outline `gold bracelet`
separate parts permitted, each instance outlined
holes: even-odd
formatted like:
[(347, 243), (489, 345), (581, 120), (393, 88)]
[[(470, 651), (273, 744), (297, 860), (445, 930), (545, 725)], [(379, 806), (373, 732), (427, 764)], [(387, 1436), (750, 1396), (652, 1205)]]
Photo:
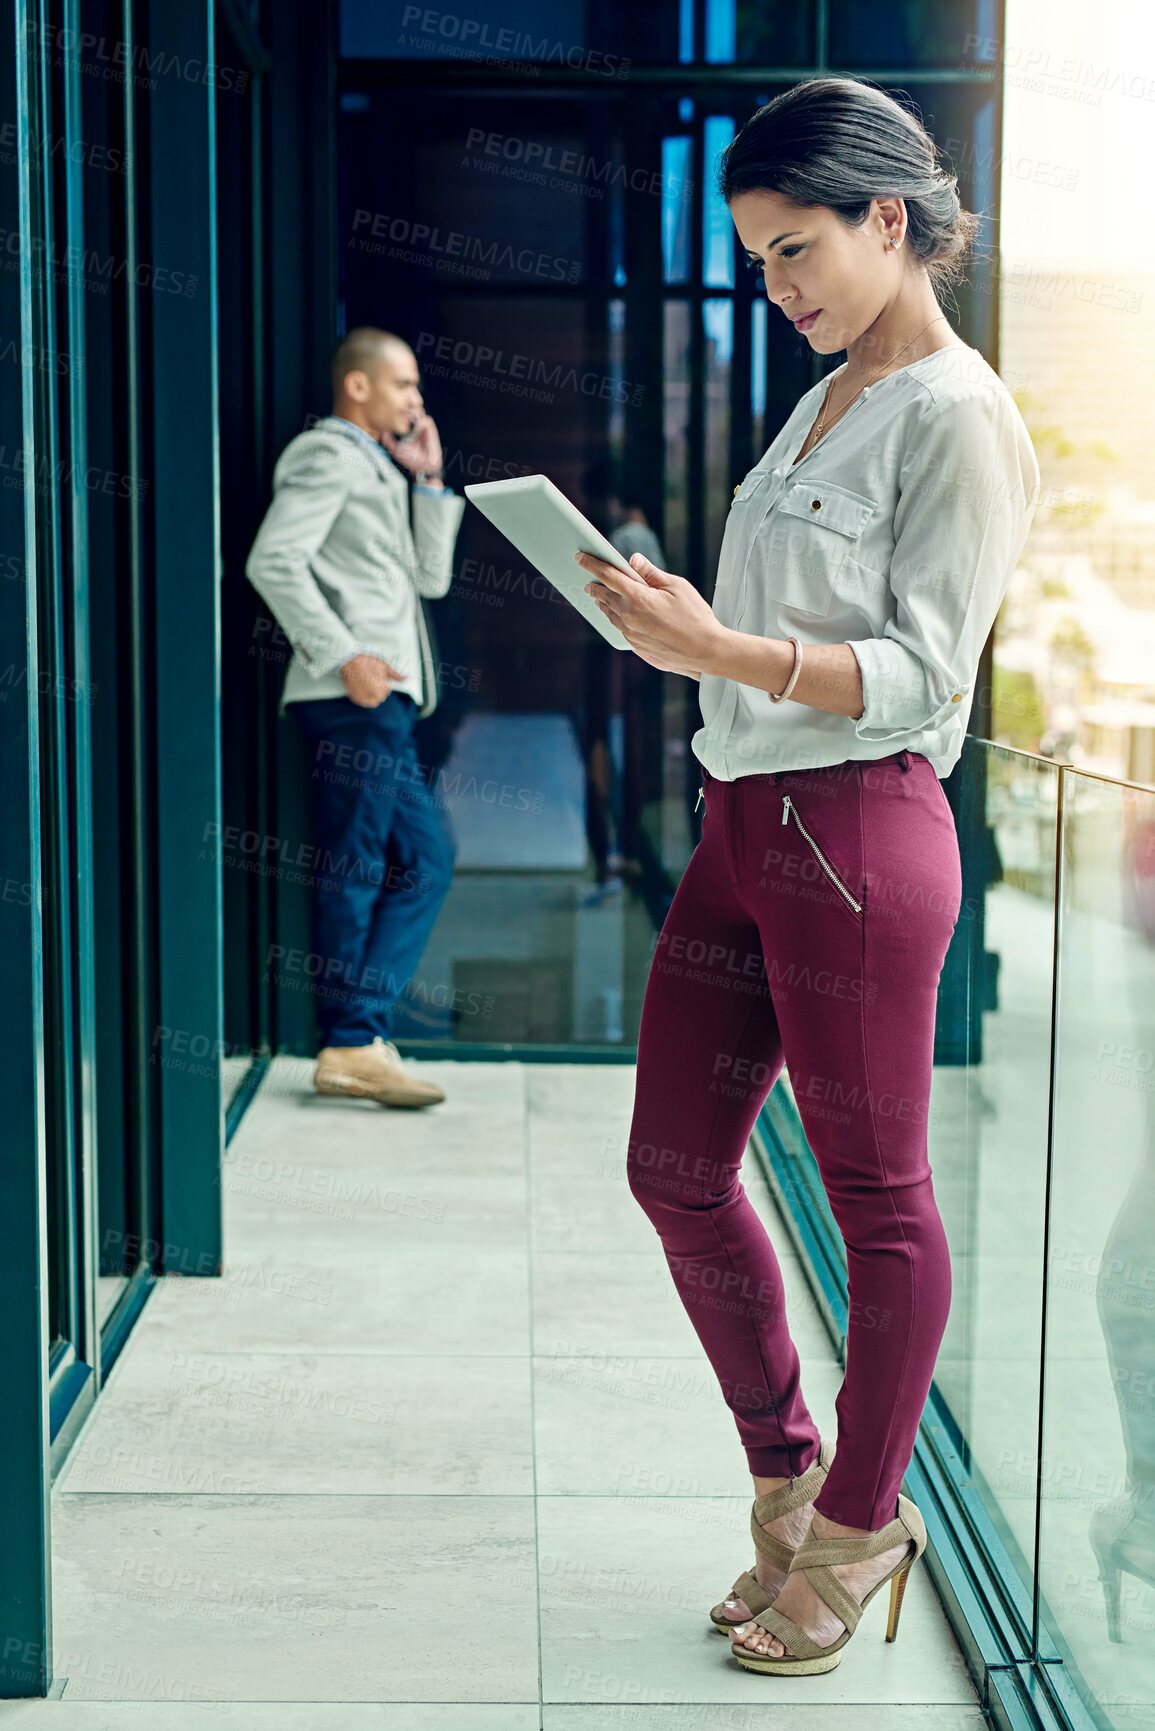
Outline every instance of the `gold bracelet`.
[(793, 668), (789, 679), (783, 691), (778, 694), (768, 693), (771, 702), (777, 703), (789, 696), (797, 680), (802, 664), (802, 647), (800, 642), (796, 637), (792, 637), (787, 640), (794, 645), (794, 659)]

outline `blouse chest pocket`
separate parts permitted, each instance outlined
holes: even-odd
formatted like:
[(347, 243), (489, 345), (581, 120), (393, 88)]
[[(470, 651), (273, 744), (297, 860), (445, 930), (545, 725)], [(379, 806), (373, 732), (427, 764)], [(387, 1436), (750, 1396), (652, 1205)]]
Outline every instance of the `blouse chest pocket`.
[(758, 567), (755, 579), (773, 598), (800, 611), (824, 616), (830, 612), (840, 568), (879, 506), (875, 499), (830, 482), (799, 479), (789, 483), (762, 526), (752, 553)]
[(769, 470), (752, 470), (740, 485), (735, 487), (731, 501), (731, 511), (736, 514), (764, 506), (767, 495), (766, 486), (769, 476)]

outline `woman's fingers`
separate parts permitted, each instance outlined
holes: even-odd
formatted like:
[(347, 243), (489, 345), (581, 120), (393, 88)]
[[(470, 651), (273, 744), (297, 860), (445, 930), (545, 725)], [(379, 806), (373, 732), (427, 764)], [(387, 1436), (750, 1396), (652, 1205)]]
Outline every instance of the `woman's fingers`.
[[(579, 552), (574, 555), (576, 561), (617, 593), (628, 594), (653, 587), (666, 587), (676, 580), (639, 555), (632, 556), (630, 562), (635, 574), (629, 575), (595, 555), (584, 552)], [(639, 559), (645, 571), (639, 570), (634, 564), (634, 559)]]

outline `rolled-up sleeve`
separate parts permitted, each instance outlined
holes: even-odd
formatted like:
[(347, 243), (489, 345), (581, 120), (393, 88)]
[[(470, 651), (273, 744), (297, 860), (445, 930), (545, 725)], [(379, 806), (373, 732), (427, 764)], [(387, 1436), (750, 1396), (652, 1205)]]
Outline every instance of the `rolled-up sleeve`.
[(951, 713), (969, 714), (979, 659), (1027, 537), (1038, 496), (1039, 469), (1031, 441), (1011, 398), (996, 391), (977, 389), (966, 397), (931, 402), (917, 423), (902, 466), (889, 580), (896, 608), (881, 637), (848, 643), (860, 666), (864, 709), (854, 722), (856, 735), (866, 740), (886, 740), (915, 732), (932, 732)]

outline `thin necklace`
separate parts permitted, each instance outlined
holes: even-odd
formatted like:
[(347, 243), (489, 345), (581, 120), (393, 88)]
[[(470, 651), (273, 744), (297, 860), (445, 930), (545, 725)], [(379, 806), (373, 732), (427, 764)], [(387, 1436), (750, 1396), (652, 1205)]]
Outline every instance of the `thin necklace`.
[(826, 410), (832, 391), (832, 384), (828, 388), (821, 412), (815, 426), (814, 445), (818, 442), (825, 432), (837, 422), (875, 377), (881, 377), (888, 366), (929, 328), (929, 324), (939, 319), (945, 319), (945, 315), (935, 315), (931, 320), (891, 357), (876, 374), (870, 377), (827, 424), (826, 419)]

